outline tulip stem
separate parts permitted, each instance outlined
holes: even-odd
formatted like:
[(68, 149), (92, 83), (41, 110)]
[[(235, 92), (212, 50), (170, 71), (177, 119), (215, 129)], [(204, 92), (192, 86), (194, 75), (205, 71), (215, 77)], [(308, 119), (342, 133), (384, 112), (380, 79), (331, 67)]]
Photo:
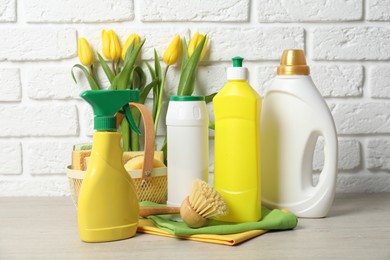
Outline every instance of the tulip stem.
[(93, 79), (95, 79), (94, 74), (93, 67), (92, 63), (88, 68), (89, 69), (89, 73)]
[(163, 77), (161, 83), (160, 88), (157, 105), (157, 110), (154, 125), (155, 123), (155, 134), (157, 134), (157, 130), (160, 116), (161, 115), (162, 101), (164, 92), (164, 88), (167, 74), (168, 70), (170, 66), (171, 65), (167, 65), (164, 71)]
[(112, 64), (112, 70), (114, 75), (116, 75), (115, 62), (113, 59)]

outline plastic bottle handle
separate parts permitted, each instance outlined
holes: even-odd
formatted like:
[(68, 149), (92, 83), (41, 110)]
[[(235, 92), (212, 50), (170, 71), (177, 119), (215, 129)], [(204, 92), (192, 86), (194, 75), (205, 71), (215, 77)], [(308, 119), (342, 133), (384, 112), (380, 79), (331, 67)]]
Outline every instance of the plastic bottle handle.
[(325, 173), (322, 179), (321, 176), (318, 184), (319, 190), (324, 191), (324, 188), (334, 184), (336, 178), (338, 163), (338, 145), (337, 136), (334, 130), (329, 128), (322, 132), (324, 139), (324, 165), (323, 169), (321, 173)]
[[(130, 107), (136, 107), (140, 111), (144, 126), (144, 132), (145, 137), (144, 142), (144, 159), (142, 171), (142, 179), (148, 179), (152, 177), (154, 154), (155, 135), (154, 126), (152, 115), (148, 108), (144, 104), (129, 102)], [(117, 113), (117, 125), (119, 125), (124, 118), (124, 114)]]
[[(325, 193), (329, 187), (334, 187), (334, 183), (336, 178), (337, 171), (338, 155), (338, 147), (337, 136), (334, 130), (330, 126), (324, 130), (326, 131), (318, 130), (313, 130), (312, 134), (317, 133), (316, 137), (320, 136), (324, 136), (324, 165), (322, 170), (320, 176), (318, 184), (314, 188), (313, 197), (317, 197)], [(315, 146), (316, 141), (313, 145)], [(313, 149), (314, 152), (314, 146)]]

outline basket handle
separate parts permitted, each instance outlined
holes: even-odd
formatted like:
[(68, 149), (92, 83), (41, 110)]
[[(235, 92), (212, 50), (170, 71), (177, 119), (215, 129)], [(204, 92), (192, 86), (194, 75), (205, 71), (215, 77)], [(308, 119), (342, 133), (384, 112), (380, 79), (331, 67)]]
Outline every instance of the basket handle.
[[(130, 107), (136, 107), (140, 111), (143, 122), (144, 128), (144, 134), (145, 138), (144, 143), (144, 161), (142, 171), (142, 179), (148, 179), (152, 177), (154, 154), (155, 135), (154, 126), (152, 115), (148, 108), (144, 105), (139, 103), (129, 102)], [(117, 112), (117, 124), (118, 126), (125, 116)]]

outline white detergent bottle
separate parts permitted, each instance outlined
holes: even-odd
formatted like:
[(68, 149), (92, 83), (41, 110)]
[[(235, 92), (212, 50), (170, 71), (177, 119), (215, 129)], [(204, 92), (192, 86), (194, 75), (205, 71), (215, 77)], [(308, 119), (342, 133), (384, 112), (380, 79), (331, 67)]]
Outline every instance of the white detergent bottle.
[[(261, 121), (262, 200), (265, 205), (271, 208), (286, 208), (299, 217), (314, 218), (326, 217), (334, 198), (337, 170), (338, 148), (337, 136), (333, 118), (327, 105), (311, 79), (303, 50), (284, 50), (277, 73), (264, 97)], [(324, 166), (317, 184), (313, 185), (312, 170), (312, 164), (314, 151), (317, 141), (321, 135), (324, 140)]]

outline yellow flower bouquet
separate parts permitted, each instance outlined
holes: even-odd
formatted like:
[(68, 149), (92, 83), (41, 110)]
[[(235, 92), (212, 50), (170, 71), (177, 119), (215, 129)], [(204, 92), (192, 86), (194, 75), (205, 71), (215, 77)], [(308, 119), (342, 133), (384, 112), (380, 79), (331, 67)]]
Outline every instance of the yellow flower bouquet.
[[(109, 86), (103, 87), (98, 80), (96, 73), (94, 52), (88, 42), (85, 38), (79, 38), (78, 43), (78, 56), (81, 63), (73, 66), (71, 72), (74, 81), (77, 82), (74, 73), (75, 68), (80, 69), (87, 80), (92, 90), (98, 90), (106, 88), (115, 90), (128, 89), (139, 89), (140, 93), (140, 103), (144, 103), (151, 90), (153, 94), (153, 99), (152, 114), (156, 131), (161, 116), (165, 84), (170, 66), (177, 64), (181, 55), (181, 69), (180, 78), (177, 89), (177, 95), (192, 95), (195, 87), (195, 79), (197, 67), (200, 60), (204, 57), (207, 47), (208, 37), (196, 32), (187, 45), (186, 40), (177, 35), (173, 39), (162, 56), (166, 68), (162, 68), (158, 53), (154, 49), (154, 62), (153, 66), (145, 62), (152, 80), (147, 83), (147, 78), (142, 66), (142, 61), (137, 60), (145, 41), (141, 39), (139, 35), (134, 33), (130, 34), (122, 47), (116, 33), (112, 30), (102, 30), (102, 52), (103, 56), (97, 51), (98, 63), (103, 70), (109, 82)], [(120, 130), (122, 134), (122, 144), (124, 151), (139, 151), (140, 147), (138, 134), (133, 131), (129, 126), (127, 121), (123, 120), (120, 126)], [(132, 110), (132, 115), (138, 127), (140, 123), (140, 115), (138, 110)], [(206, 97), (207, 102), (212, 100), (214, 94)], [(166, 150), (166, 140), (163, 145), (162, 150)]]

